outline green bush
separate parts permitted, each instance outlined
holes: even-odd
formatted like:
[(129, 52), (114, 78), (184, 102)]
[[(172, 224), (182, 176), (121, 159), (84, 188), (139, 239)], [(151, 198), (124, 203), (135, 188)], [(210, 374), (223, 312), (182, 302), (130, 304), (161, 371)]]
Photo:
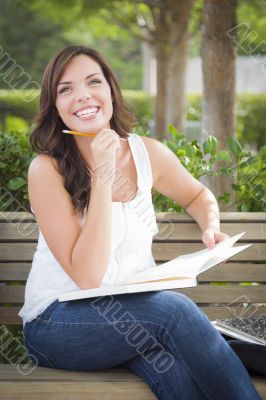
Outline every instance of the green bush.
[[(8, 112), (8, 115), (13, 115), (22, 118), (30, 123), (36, 114), (38, 107), (39, 93), (36, 91), (32, 93), (29, 91), (25, 91), (21, 94), (20, 92), (8, 90), (0, 90), (0, 108), (6, 108)], [(152, 118), (153, 110), (153, 97), (144, 92), (140, 91), (127, 90), (123, 91), (123, 95), (127, 103), (132, 107), (135, 114), (139, 122), (145, 124)], [(26, 98), (29, 101), (25, 101)]]
[[(174, 127), (170, 125), (169, 132), (173, 140), (164, 140), (164, 142), (176, 155), (182, 164), (197, 180), (204, 176), (215, 176), (224, 175), (233, 177), (232, 189), (235, 190), (237, 211), (249, 211), (253, 212), (258, 211), (266, 212), (266, 146), (262, 147), (259, 153), (255, 155), (248, 151), (245, 151), (237, 139), (231, 138), (228, 141), (228, 147), (224, 150), (219, 150), (219, 145), (217, 139), (211, 135), (201, 144), (196, 140), (189, 142), (185, 135), (180, 134)], [(179, 212), (183, 209), (172, 200), (153, 190), (153, 201), (156, 211), (170, 212), (175, 211)], [(228, 204), (231, 200), (229, 193), (225, 193), (217, 200), (222, 204)], [(222, 160), (224, 166), (219, 166)]]
[(240, 141), (245, 145), (252, 145), (259, 150), (262, 146), (266, 145), (266, 93), (258, 95), (250, 94), (245, 94), (238, 97), (237, 118), (237, 136)]
[(131, 107), (138, 121), (140, 126), (144, 129), (148, 129), (149, 125), (150, 120), (151, 121), (153, 113), (153, 97), (144, 92), (140, 91), (134, 91), (124, 90), (123, 92), (123, 96), (125, 100)]
[(29, 165), (34, 156), (30, 149), (28, 133), (14, 132), (10, 133), (6, 132), (0, 132), (0, 186), (1, 190), (0, 197), (0, 211), (24, 211), (28, 210), (28, 201), (27, 174)]
[[(234, 178), (232, 187), (236, 194), (238, 211), (266, 211), (266, 146), (262, 147), (259, 153), (254, 155), (244, 150), (237, 139), (229, 139), (227, 150), (219, 150), (217, 139), (211, 136), (201, 144), (195, 140), (191, 142), (187, 140), (186, 136), (179, 133), (171, 124), (168, 129), (173, 140), (164, 140), (165, 144), (170, 148), (189, 172), (198, 180), (203, 176), (211, 176), (226, 175)], [(15, 132), (0, 132), (0, 183), (1, 187), (0, 202), (0, 211), (25, 211), (29, 209), (27, 187), (27, 173), (29, 164), (35, 155), (30, 149), (28, 133)], [(181, 211), (181, 207), (171, 200), (153, 190), (153, 200), (156, 211)], [(222, 204), (230, 202), (230, 196), (226, 193), (218, 199)], [(139, 128), (136, 133), (148, 136), (148, 131)], [(223, 160), (223, 167), (219, 165)]]
[(190, 121), (200, 121), (201, 119), (201, 112), (202, 114), (201, 107), (201, 100), (202, 96), (199, 94), (189, 94), (187, 100), (187, 120)]
[(20, 117), (11, 116), (7, 116), (5, 123), (6, 126), (0, 126), (0, 130), (5, 130), (10, 132), (13, 131), (25, 132), (29, 131), (30, 127), (29, 123), (27, 123), (27, 121)]
[(1, 345), (0, 360), (0, 364), (9, 364), (17, 367), (18, 365), (27, 363), (29, 360), (26, 349), (24, 345), (23, 332), (22, 326), (12, 325), (1, 325)]
[(18, 91), (8, 90), (0, 90), (0, 111), (3, 109), (7, 109), (8, 114), (13, 116), (20, 117), (30, 123), (36, 114), (37, 114), (39, 93), (37, 91), (25, 90)]
[[(262, 146), (266, 145), (266, 94), (238, 94), (236, 102), (237, 115), (236, 138), (244, 145), (259, 150)], [(194, 121), (200, 121), (202, 116), (201, 95), (197, 94), (192, 94), (188, 96), (187, 120)]]
[[(37, 112), (38, 107), (39, 93), (36, 91), (32, 93), (29, 91), (25, 91), (22, 93), (9, 90), (0, 90), (0, 111), (3, 109), (7, 109), (7, 115), (12, 116), (20, 117), (26, 121), (30, 124)], [(153, 97), (144, 92), (140, 91), (124, 90), (123, 93), (125, 100), (131, 107), (135, 115), (141, 126), (147, 128), (148, 124), (152, 117), (153, 113)], [(30, 100), (32, 101), (25, 101), (25, 99)]]
[[(257, 155), (255, 156), (245, 152), (241, 147), (237, 147), (236, 156), (238, 160), (238, 167), (235, 176), (235, 182), (232, 186), (236, 193), (237, 211), (259, 211), (266, 212), (266, 146), (263, 146)], [(233, 168), (228, 170), (232, 174)]]
[[(237, 96), (237, 119), (236, 138), (244, 145), (250, 145), (258, 150), (261, 147), (266, 144), (266, 94), (242, 94)], [(7, 107), (10, 110), (8, 114), (9, 115), (23, 118), (30, 125), (35, 114), (36, 114), (38, 105), (38, 92), (25, 91), (21, 93), (7, 90), (0, 90), (0, 112), (3, 107)], [(154, 102), (154, 98), (146, 93), (142, 91), (123, 90), (124, 98), (134, 111), (136, 117), (143, 131), (150, 129), (150, 122), (153, 116)], [(187, 120), (192, 121), (200, 121), (202, 113), (201, 106), (201, 94), (189, 94), (187, 104)]]

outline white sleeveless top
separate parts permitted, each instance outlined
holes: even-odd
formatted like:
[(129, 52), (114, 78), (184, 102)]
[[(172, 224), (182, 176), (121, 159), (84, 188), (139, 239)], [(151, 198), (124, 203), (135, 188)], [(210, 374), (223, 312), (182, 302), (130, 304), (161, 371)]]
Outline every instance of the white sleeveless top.
[[(112, 202), (111, 252), (110, 258), (107, 269), (101, 282), (101, 286), (113, 284), (122, 283), (128, 275), (154, 267), (155, 263), (151, 250), (153, 237), (158, 231), (151, 193), (152, 185), (152, 171), (149, 156), (145, 145), (140, 137), (135, 134), (130, 134), (128, 140), (137, 172), (137, 193), (133, 200), (126, 202)], [(58, 262), (50, 250), (40, 230), (37, 247), (33, 258), (32, 267), (26, 284), (25, 299), (24, 305), (18, 314), (23, 320), (23, 325), (33, 320), (53, 302), (57, 299), (59, 294), (64, 292), (81, 289), (77, 285), (64, 270)]]

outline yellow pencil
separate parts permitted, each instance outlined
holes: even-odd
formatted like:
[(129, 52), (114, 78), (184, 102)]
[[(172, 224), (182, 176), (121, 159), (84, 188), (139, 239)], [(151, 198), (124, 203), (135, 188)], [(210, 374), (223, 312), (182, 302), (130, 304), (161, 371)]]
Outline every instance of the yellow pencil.
[(83, 133), (76, 131), (68, 130), (64, 130), (61, 132), (69, 134), (76, 135), (91, 137), (95, 137), (97, 135), (94, 133)]
[[(83, 133), (76, 131), (68, 130), (64, 130), (61, 132), (68, 134), (83, 136), (91, 137), (95, 137), (97, 135), (94, 133)], [(120, 140), (127, 140), (127, 138), (120, 138)]]

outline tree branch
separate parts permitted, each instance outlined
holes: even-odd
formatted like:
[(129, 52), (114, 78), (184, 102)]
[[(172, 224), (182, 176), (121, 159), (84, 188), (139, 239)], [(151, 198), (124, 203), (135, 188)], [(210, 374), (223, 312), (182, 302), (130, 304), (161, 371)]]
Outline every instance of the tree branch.
[(106, 21), (109, 23), (114, 24), (114, 22), (121, 28), (126, 31), (128, 32), (138, 39), (149, 43), (152, 45), (154, 45), (154, 41), (152, 38), (152, 36), (148, 36), (144, 34), (139, 33), (130, 28), (130, 25), (126, 23), (125, 22), (122, 18), (118, 17), (118, 15), (112, 15), (112, 18), (108, 19), (110, 18), (106, 17)]
[[(147, 16), (138, 8), (136, 4), (133, 4), (133, 8), (135, 12), (136, 16), (136, 19), (139, 27), (142, 28), (146, 29), (149, 35), (152, 36), (153, 36), (154, 30), (154, 26), (151, 26), (151, 25), (148, 20)], [(145, 23), (143, 24), (141, 23), (137, 20), (140, 19)]]

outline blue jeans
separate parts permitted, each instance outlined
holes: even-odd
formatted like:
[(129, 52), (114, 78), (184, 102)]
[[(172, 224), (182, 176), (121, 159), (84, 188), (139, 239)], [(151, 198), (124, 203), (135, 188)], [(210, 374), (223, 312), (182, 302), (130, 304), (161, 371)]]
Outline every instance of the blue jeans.
[(188, 297), (173, 291), (161, 291), (136, 294), (109, 296), (65, 302), (55, 301), (33, 321), (26, 323), (24, 329), (25, 345), (29, 353), (36, 357), (40, 366), (81, 371), (91, 371), (102, 370), (118, 366), (124, 367), (138, 375), (147, 383), (158, 399), (171, 400), (221, 399), (232, 400), (256, 400), (260, 399), (244, 366), (218, 331), (214, 328), (205, 315)]

